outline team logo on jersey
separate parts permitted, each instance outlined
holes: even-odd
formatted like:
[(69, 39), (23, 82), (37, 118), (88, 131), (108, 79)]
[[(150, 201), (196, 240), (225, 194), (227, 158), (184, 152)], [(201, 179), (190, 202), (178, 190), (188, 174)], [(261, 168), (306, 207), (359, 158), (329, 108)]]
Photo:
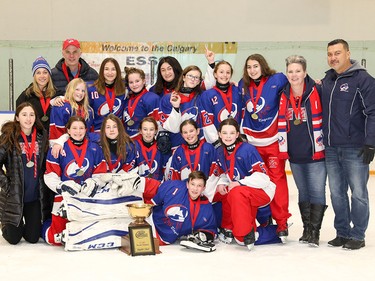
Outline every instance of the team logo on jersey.
[(343, 83), (345, 84), (340, 85), (340, 92), (348, 92), (349, 88), (348, 83)]
[[(105, 102), (99, 107), (98, 112), (99, 116), (105, 116), (109, 114), (110, 112), (109, 107), (107, 103), (108, 102)], [(113, 114), (118, 115), (119, 110), (121, 107), (121, 100), (117, 98), (116, 98), (114, 102), (113, 109)]]
[(194, 106), (187, 108), (184, 110), (183, 110), (181, 114), (182, 120), (183, 121), (190, 119), (197, 120), (198, 112), (198, 107)]
[(230, 116), (234, 118), (237, 116), (237, 104), (232, 103), (232, 113), (229, 113), (226, 108), (222, 108), (219, 113), (218, 116), (218, 118), (219, 122), (223, 122), (221, 121), (228, 119)]
[(138, 166), (139, 172), (139, 173), (141, 176), (146, 174), (146, 172), (153, 174), (157, 171), (158, 167), (158, 163), (155, 159), (152, 164), (151, 169), (149, 168), (148, 164), (144, 161)]
[(188, 211), (186, 207), (180, 204), (175, 204), (177, 205), (172, 205), (168, 207), (165, 211), (165, 216), (169, 218), (174, 221), (179, 222), (184, 222), (186, 218), (188, 215)]
[(65, 176), (68, 178), (75, 178), (80, 176), (76, 174), (78, 171), (82, 171), (85, 174), (88, 169), (90, 168), (90, 164), (87, 158), (85, 158), (83, 162), (82, 167), (79, 167), (75, 161), (75, 160), (70, 161), (67, 165), (65, 169)]
[[(265, 99), (262, 97), (260, 97), (260, 98), (257, 105), (256, 104), (256, 109), (255, 113), (258, 113), (259, 112), (264, 108), (265, 104)], [(246, 105), (246, 108), (248, 112), (253, 113), (253, 103), (249, 100)]]

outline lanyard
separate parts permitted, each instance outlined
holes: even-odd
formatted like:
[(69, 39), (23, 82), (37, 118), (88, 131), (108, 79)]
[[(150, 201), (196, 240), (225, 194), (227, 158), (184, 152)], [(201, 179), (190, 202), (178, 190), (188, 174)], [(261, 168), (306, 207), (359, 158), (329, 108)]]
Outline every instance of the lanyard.
[(147, 89), (143, 89), (138, 95), (131, 96), (129, 99), (128, 104), (128, 113), (131, 119), (133, 117), (135, 109), (136, 108), (139, 101), (146, 92), (147, 94)]
[(232, 87), (230, 86), (227, 93), (225, 93), (215, 86), (213, 88), (217, 91), (218, 91), (221, 96), (226, 108), (228, 112), (228, 119), (231, 115), (232, 109), (232, 101), (233, 97), (232, 92)]
[(200, 196), (196, 199), (198, 200), (192, 200), (189, 195), (190, 207), (190, 212), (192, 224), (192, 233), (194, 230), (194, 226), (198, 216), (200, 209), (201, 200), (200, 202)]
[(111, 97), (109, 93), (110, 91), (108, 87), (105, 87), (105, 95), (106, 101), (108, 105), (109, 109), (109, 112), (112, 112), (113, 111), (113, 107), (115, 102), (115, 91), (111, 91), (112, 95)]
[[(267, 78), (263, 77), (262, 77), (259, 85), (257, 87), (253, 80), (250, 83), (249, 91), (250, 93), (250, 98), (253, 105), (253, 111), (255, 114), (256, 110), (256, 107), (260, 98), (262, 94), (263, 87), (265, 83), (267, 80)], [(254, 89), (258, 90), (257, 91), (256, 97), (254, 99)]]
[[(139, 143), (140, 143), (142, 148), (141, 151), (144, 158), (147, 163), (147, 164), (149, 168), (151, 174), (152, 166), (152, 165), (156, 156), (157, 151), (157, 147), (155, 142), (150, 148), (148, 148), (142, 144), (142, 142), (140, 139)], [(151, 151), (151, 158), (148, 158), (148, 153), (150, 153)]]
[[(197, 148), (193, 150), (188, 149), (188, 147), (184, 144), (182, 145), (184, 152), (186, 160), (188, 163), (191, 172), (196, 171), (198, 168), (199, 163), (200, 159), (200, 153), (202, 145), (202, 141)], [(195, 155), (193, 156), (195, 156), (193, 165), (192, 166), (191, 156)]]
[[(229, 175), (230, 180), (232, 181), (234, 179), (234, 175), (235, 157), (236, 153), (239, 148), (242, 144), (243, 143), (238, 143), (235, 148), (233, 152), (230, 155), (224, 147), (224, 151), (225, 157), (224, 161), (224, 165), (226, 170)], [(226, 161), (227, 158), (230, 162), (230, 165), (229, 170), (226, 163), (227, 159)]]
[(25, 150), (28, 163), (30, 161), (31, 161), (32, 156), (34, 155), (34, 159), (35, 159), (35, 155), (36, 137), (36, 129), (34, 128), (33, 127), (32, 136), (31, 144), (30, 145), (26, 136), (22, 130), (21, 131), (21, 135), (24, 141), (25, 145)]
[(50, 98), (45, 98), (42, 94), (39, 99), (40, 99), (40, 103), (43, 111), (44, 116), (48, 115), (46, 114), (49, 106), (50, 106)]
[[(67, 68), (65, 61), (62, 65), (62, 67), (63, 73), (67, 81), (70, 82), (70, 80)], [(78, 70), (75, 76), (74, 77), (74, 78), (78, 78), (80, 73), (81, 65), (82, 64), (78, 64)]]
[[(86, 153), (88, 145), (88, 143), (87, 139), (85, 139), (81, 147), (79, 148), (73, 144), (71, 140), (69, 138), (68, 143), (68, 144), (72, 152), (76, 162), (79, 168), (82, 168), (83, 163)], [(77, 150), (82, 150), (80, 155), (79, 156)]]

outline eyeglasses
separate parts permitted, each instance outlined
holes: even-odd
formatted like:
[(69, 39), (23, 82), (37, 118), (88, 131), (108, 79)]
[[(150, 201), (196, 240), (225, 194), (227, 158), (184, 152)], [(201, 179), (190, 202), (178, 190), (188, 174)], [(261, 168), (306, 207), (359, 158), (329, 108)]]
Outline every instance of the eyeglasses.
[(185, 76), (192, 80), (199, 81), (202, 79), (198, 76), (195, 76), (188, 74)]

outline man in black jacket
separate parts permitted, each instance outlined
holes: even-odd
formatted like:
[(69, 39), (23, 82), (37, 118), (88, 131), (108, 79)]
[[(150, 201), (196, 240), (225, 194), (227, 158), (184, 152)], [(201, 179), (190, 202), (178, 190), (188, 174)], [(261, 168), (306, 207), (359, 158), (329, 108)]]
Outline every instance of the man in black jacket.
[(52, 70), (52, 78), (54, 86), (57, 88), (57, 95), (64, 95), (66, 86), (72, 79), (77, 78), (81, 78), (86, 82), (92, 82), (98, 78), (98, 74), (96, 70), (90, 67), (86, 61), (81, 58), (81, 49), (79, 41), (75, 39), (66, 39), (63, 43), (62, 48), (62, 52), (63, 58), (60, 59)]

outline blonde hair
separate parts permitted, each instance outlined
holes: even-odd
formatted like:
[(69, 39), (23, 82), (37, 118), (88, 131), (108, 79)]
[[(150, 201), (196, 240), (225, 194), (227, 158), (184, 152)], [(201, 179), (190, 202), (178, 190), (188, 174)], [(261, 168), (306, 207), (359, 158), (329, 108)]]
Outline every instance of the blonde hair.
[(84, 80), (80, 78), (76, 78), (72, 80), (71, 80), (67, 86), (66, 88), (65, 97), (64, 95), (65, 100), (69, 102), (74, 113), (76, 114), (79, 108), (79, 104), (77, 102), (74, 98), (74, 93), (78, 85), (83, 84), (85, 89), (85, 93), (86, 93), (82, 101), (82, 106), (81, 108), (83, 112), (84, 120), (88, 120), (90, 116), (90, 111), (91, 107), (89, 106), (87, 88), (86, 84)]
[[(35, 75), (34, 74), (32, 84), (28, 87), (25, 93), (29, 98), (33, 92), (38, 98), (43, 97), (43, 94), (39, 87), (35, 77)], [(49, 78), (49, 80), (47, 84), (45, 94), (45, 98), (53, 98), (56, 92), (55, 88), (52, 81), (50, 74), (48, 74)]]

